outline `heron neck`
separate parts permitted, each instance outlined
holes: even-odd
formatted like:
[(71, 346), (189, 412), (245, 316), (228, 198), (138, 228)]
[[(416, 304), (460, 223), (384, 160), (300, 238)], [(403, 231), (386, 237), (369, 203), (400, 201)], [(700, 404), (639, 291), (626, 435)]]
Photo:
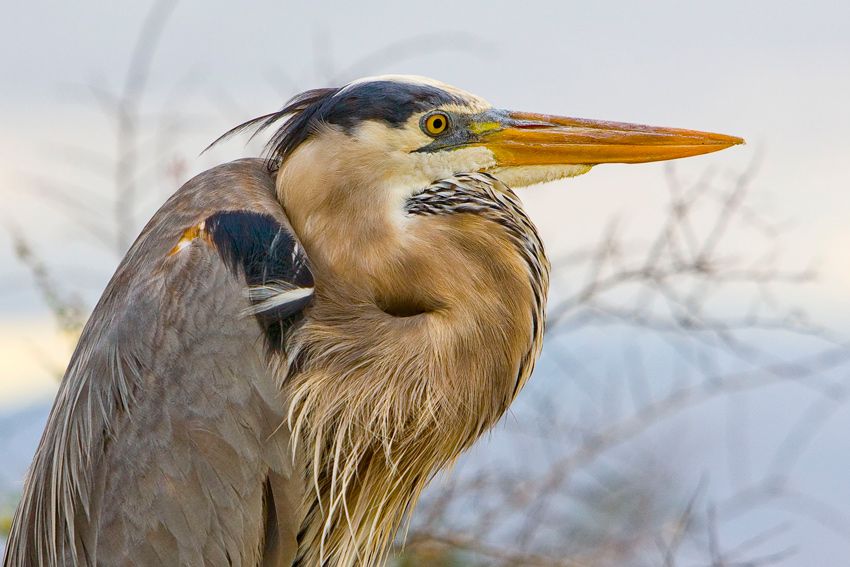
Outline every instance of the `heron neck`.
[(285, 383), (293, 432), (306, 464), (304, 521), (301, 527), (304, 549), (326, 549), (344, 565), (352, 564), (362, 542), (368, 539), (389, 543), (403, 516), (431, 476), (458, 455), (501, 416), (529, 374), (540, 345), (542, 321), (541, 289), (545, 289), (545, 278), (534, 284), (534, 275), (510, 231), (503, 224), (483, 214), (455, 212), (405, 215), (403, 202), (385, 197), (392, 188), (350, 182), (343, 184), (326, 170), (289, 168), (278, 181), (279, 197), (311, 261), (316, 284), (313, 306), (289, 338), (290, 360), (301, 362)]

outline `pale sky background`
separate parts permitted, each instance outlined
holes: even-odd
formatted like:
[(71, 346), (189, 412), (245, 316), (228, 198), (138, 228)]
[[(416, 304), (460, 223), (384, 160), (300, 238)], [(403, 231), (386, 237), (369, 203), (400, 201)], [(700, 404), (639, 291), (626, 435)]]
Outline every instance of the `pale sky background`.
[[(248, 118), (278, 109), (293, 92), (326, 85), (328, 76), (349, 79), (361, 73), (403, 73), (427, 75), (482, 96), (496, 107), (714, 131), (744, 137), (749, 145), (677, 163), (683, 178), (694, 179), (707, 167), (716, 167), (722, 176), (743, 170), (759, 154), (761, 163), (750, 203), (791, 228), (781, 241), (786, 266), (817, 266), (819, 283), (788, 291), (788, 301), (803, 305), (813, 317), (836, 329), (850, 331), (850, 263), (848, 259), (850, 190), (850, 2), (834, 0), (792, 1), (494, 1), (233, 2), (186, 0), (178, 4), (153, 55), (149, 87), (141, 107), (151, 116), (142, 150), (153, 193), (142, 187), (137, 221), (142, 224), (175, 186), (162, 183), (166, 165), (152, 161), (162, 147), (186, 160), (182, 180), (218, 162), (255, 153), (238, 141), (198, 158), (200, 151), (221, 132)], [(0, 409), (16, 407), (56, 391), (49, 371), (63, 366), (71, 347), (56, 332), (26, 270), (13, 257), (9, 232), (18, 229), (34, 242), (63, 285), (83, 289), (89, 306), (97, 299), (118, 258), (91, 245), (91, 238), (67, 220), (68, 208), (39, 198), (37, 186), (62, 186), (80, 194), (109, 195), (115, 136), (91, 92), (120, 92), (135, 39), (150, 6), (149, 2), (35, 1), (2, 3), (0, 17)], [(666, 194), (663, 165), (601, 166), (581, 178), (521, 192), (553, 255), (598, 238), (609, 218), (616, 214), (630, 233), (638, 236), (656, 221)], [(823, 560), (850, 549), (832, 537), (814, 557)], [(195, 117), (168, 130), (163, 111)], [(828, 450), (848, 451), (836, 429)], [(846, 477), (850, 455), (842, 459), (831, 475)], [(364, 62), (364, 58), (394, 44), (390, 54)]]

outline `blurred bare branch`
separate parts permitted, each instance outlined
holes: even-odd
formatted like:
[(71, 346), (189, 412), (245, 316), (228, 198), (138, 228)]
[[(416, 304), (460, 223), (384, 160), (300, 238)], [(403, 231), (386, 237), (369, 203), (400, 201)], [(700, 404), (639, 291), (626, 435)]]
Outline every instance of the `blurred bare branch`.
[[(441, 545), (445, 558), (463, 556), (468, 565), (679, 565), (684, 558), (706, 558), (711, 566), (768, 565), (783, 561), (795, 552), (787, 543), (789, 521), (781, 522), (724, 551), (720, 539), (722, 525), (763, 506), (783, 506), (792, 513), (850, 537), (850, 518), (843, 512), (791, 489), (788, 478), (810, 441), (848, 397), (847, 381), (830, 377), (830, 371), (850, 363), (850, 348), (836, 333), (809, 320), (802, 308), (782, 304), (774, 287), (804, 285), (815, 281), (811, 269), (784, 269), (775, 250), (784, 228), (755, 212), (746, 202), (758, 164), (754, 163), (725, 186), (717, 187), (715, 171), (709, 170), (687, 188), (671, 165), (666, 169), (670, 197), (666, 219), (647, 243), (622, 234), (618, 219), (611, 220), (592, 249), (574, 251), (555, 264), (559, 276), (577, 286), (550, 310), (547, 353), (593, 328), (613, 327), (632, 330), (610, 340), (623, 343), (623, 365), (596, 379), (580, 355), (555, 372), (570, 383), (600, 382), (602, 391), (611, 391), (611, 372), (624, 375), (623, 394), (589, 395), (593, 406), (572, 407), (578, 417), (570, 420), (563, 407), (552, 406), (553, 391), (544, 386), (527, 403), (527, 412), (542, 426), (530, 432), (510, 428), (515, 440), (500, 448), (503, 455), (536, 441), (545, 453), (545, 460), (525, 462), (515, 470), (474, 461), (442, 485), (434, 483), (415, 512), (404, 557), (416, 556), (418, 544)], [(808, 392), (815, 399), (775, 449), (773, 459), (759, 479), (731, 496), (707, 495), (704, 480), (683, 506), (677, 494), (687, 493), (676, 474), (664, 466), (623, 457), (623, 449), (637, 451), (651, 431), (713, 401), (759, 391), (776, 384), (789, 384)], [(654, 341), (685, 364), (666, 378), (651, 374), (644, 357), (648, 339)], [(805, 337), (817, 345), (810, 354), (781, 357), (760, 338), (779, 333)], [(733, 309), (714, 299), (742, 294), (741, 288), (754, 289), (752, 303)], [(766, 251), (745, 251), (734, 242), (758, 234)]]
[(18, 233), (13, 233), (12, 237), (16, 256), (21, 263), (29, 269), (42, 300), (48, 308), (62, 332), (74, 337), (78, 337), (87, 318), (87, 310), (83, 304), (81, 297), (73, 293), (65, 295), (60, 292), (47, 266), (31, 247), (29, 243)]
[(120, 257), (128, 248), (137, 233), (135, 214), (136, 189), (138, 158), (139, 103), (144, 94), (150, 72), (152, 59), (168, 19), (177, 5), (177, 0), (157, 0), (149, 12), (132, 54), (122, 93), (114, 102), (114, 116), (116, 120), (116, 146), (118, 151), (115, 173), (116, 200), (114, 206), (116, 251)]

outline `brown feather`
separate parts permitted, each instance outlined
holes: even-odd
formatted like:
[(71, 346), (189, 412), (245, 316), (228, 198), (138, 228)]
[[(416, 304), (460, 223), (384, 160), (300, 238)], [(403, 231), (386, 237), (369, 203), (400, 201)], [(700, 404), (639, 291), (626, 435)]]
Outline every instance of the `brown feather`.
[[(530, 373), (540, 348), (549, 267), (539, 238), (514, 193), (495, 178), (482, 174), (461, 175), (439, 182), (407, 197), (408, 209), (381, 192), (381, 168), (374, 162), (347, 171), (349, 147), (363, 157), (363, 142), (329, 132), (296, 151), (278, 173), (278, 193), (314, 267), (315, 300), (303, 323), (289, 336), (290, 361), (299, 360), (297, 369), (283, 367), (297, 468), (305, 470), (303, 514), (298, 565), (344, 566), (381, 564), (394, 535), (428, 481), (501, 418)], [(326, 168), (311, 167), (317, 155)]]

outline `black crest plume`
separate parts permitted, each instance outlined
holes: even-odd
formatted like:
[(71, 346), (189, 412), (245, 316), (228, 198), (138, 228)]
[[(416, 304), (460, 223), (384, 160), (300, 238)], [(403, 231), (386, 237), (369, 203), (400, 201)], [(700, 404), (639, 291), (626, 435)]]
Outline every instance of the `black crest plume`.
[(312, 128), (315, 123), (313, 119), (322, 107), (324, 102), (331, 98), (338, 92), (340, 88), (321, 88), (307, 91), (295, 96), (279, 111), (252, 119), (233, 128), (221, 136), (208, 146), (205, 151), (219, 143), (244, 132), (253, 130), (252, 138), (281, 120), (287, 119), (285, 123), (277, 130), (266, 145), (264, 150), (267, 157), (267, 165), (270, 171), (276, 171), (285, 159), (303, 142), (313, 133)]
[(307, 91), (292, 98), (280, 111), (253, 119), (234, 128), (223, 135), (210, 146), (246, 130), (253, 130), (255, 135), (281, 120), (288, 118), (271, 138), (265, 149), (269, 170), (273, 171), (279, 168), (298, 146), (316, 133), (317, 127), (321, 124), (333, 125), (350, 134), (361, 122), (368, 120), (381, 121), (390, 127), (401, 128), (412, 115), (432, 109), (444, 104), (465, 104), (465, 99), (434, 85), (391, 80), (373, 80), (350, 84), (341, 88), (326, 88)]

